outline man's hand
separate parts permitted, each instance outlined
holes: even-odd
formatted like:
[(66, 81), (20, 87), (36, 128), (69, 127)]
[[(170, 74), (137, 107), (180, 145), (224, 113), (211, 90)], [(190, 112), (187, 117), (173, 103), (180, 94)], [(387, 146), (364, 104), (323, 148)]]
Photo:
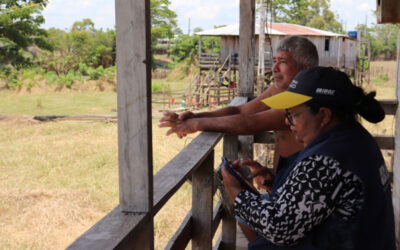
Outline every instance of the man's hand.
[(164, 112), (162, 118), (160, 118), (159, 123), (159, 127), (171, 127), (171, 129), (167, 131), (167, 136), (173, 133), (176, 133), (179, 138), (181, 138), (185, 137), (188, 133), (192, 133), (197, 131), (192, 128), (190, 124), (184, 121), (195, 117), (194, 113), (188, 111), (178, 115), (177, 113), (171, 112)]
[(168, 111), (163, 113), (163, 117), (161, 117), (159, 121), (160, 123), (169, 122), (183, 121), (189, 119), (194, 118), (195, 116), (195, 114), (189, 111), (182, 113), (178, 115), (179, 114), (172, 112), (168, 112)]
[(250, 170), (251, 173), (250, 176), (251, 179), (254, 179), (255, 184), (257, 184), (258, 188), (262, 188), (266, 190), (269, 194), (271, 192), (272, 184), (274, 177), (273, 173), (272, 172), (269, 168), (265, 167), (264, 167), (257, 162), (251, 159), (245, 158), (242, 159), (238, 160), (233, 163), (234, 168), (240, 168), (242, 164), (243, 165), (247, 166)]

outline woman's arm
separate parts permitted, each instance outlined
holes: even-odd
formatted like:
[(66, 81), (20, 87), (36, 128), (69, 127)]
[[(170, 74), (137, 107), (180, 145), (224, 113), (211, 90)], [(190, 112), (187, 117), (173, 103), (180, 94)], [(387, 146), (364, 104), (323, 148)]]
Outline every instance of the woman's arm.
[(294, 168), (284, 184), (278, 189), (277, 194), (273, 196), (271, 200), (266, 200), (258, 196), (245, 191), (241, 192), (236, 196), (235, 203), (235, 211), (237, 215), (248, 223), (250, 227), (274, 244), (285, 245), (295, 244), (302, 238), (314, 227), (318, 225), (325, 219), (330, 216), (333, 211), (338, 208), (348, 216), (355, 214), (361, 207), (363, 200), (363, 185), (358, 177), (350, 172), (341, 169), (338, 162), (330, 158), (323, 156), (312, 156), (302, 161)]

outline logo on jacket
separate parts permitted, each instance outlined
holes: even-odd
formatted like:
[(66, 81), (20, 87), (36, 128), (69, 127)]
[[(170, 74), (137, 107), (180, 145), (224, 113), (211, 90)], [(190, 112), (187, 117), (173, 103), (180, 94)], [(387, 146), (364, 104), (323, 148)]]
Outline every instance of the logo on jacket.
[(390, 179), (388, 171), (385, 164), (382, 164), (379, 169), (380, 177), (382, 186), (386, 189), (386, 186), (390, 186), (387, 184), (389, 183), (389, 179)]

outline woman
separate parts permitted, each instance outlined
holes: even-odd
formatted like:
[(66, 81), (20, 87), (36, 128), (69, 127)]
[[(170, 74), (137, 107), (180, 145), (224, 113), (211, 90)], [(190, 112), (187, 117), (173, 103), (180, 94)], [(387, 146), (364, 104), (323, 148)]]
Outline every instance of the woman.
[(301, 71), (291, 83), (287, 91), (263, 100), (269, 107), (277, 109), (286, 109), (286, 121), (298, 141), (304, 144), (305, 148), (292, 157), (293, 161), (275, 177), (272, 192), (268, 199), (245, 190), (225, 168), (222, 171), (224, 182), (230, 196), (235, 203), (235, 214), (260, 236), (254, 241), (249, 243), (249, 249), (395, 249), (393, 208), (391, 198), (390, 182), (383, 157), (378, 146), (372, 137), (357, 120), (356, 113), (374, 124), (384, 119), (384, 113), (380, 105), (374, 98), (374, 93), (366, 95), (361, 88), (354, 86), (343, 72), (323, 67), (315, 67)]

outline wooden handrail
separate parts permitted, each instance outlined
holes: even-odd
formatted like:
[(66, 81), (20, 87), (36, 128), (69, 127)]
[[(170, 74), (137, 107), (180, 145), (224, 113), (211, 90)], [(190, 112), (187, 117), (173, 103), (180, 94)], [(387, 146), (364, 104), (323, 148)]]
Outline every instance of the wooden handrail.
[[(204, 164), (211, 166), (210, 162), (206, 163), (207, 158), (213, 157), (213, 150), (215, 146), (223, 137), (223, 133), (211, 132), (203, 132), (194, 139), (177, 155), (162, 168), (153, 178), (153, 198), (154, 202), (152, 215), (147, 215), (144, 213), (124, 213), (119, 206), (118, 206), (99, 221), (68, 247), (68, 249), (117, 249), (126, 247), (129, 242), (140, 242), (140, 237), (142, 226), (153, 221), (150, 216), (154, 216), (163, 206), (169, 199), (198, 168)], [(185, 219), (183, 225), (178, 231), (181, 230), (171, 241), (176, 241), (169, 244), (170, 249), (177, 249), (172, 246), (181, 245), (176, 242), (186, 242), (185, 238), (189, 231), (192, 237), (191, 224), (192, 213), (189, 213)], [(221, 220), (223, 213), (219, 204), (214, 211), (213, 219), (213, 223), (210, 228), (210, 233), (214, 234), (218, 224)], [(234, 106), (243, 104), (247, 102), (247, 97), (235, 97), (230, 104)], [(211, 189), (213, 195), (215, 190), (213, 181), (209, 181)], [(210, 173), (209, 179), (213, 180), (213, 175)]]

